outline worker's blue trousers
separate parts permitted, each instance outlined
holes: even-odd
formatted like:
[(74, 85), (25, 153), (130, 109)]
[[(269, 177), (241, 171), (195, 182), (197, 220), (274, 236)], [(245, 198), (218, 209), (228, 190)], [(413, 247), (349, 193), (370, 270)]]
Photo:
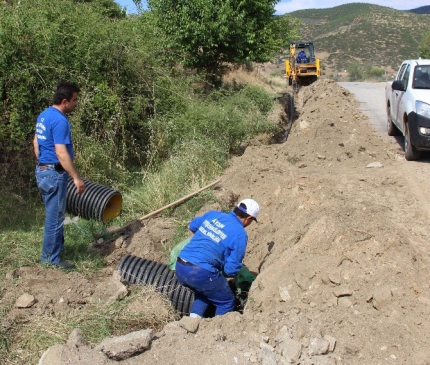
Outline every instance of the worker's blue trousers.
[(231, 311), (234, 309), (235, 297), (225, 277), (218, 272), (214, 273), (197, 266), (188, 266), (178, 262), (176, 264), (176, 275), (179, 282), (194, 291), (195, 295), (194, 301), (190, 313), (195, 313), (202, 317), (203, 317), (206, 310), (209, 304), (213, 304), (216, 308), (215, 315), (221, 315)]

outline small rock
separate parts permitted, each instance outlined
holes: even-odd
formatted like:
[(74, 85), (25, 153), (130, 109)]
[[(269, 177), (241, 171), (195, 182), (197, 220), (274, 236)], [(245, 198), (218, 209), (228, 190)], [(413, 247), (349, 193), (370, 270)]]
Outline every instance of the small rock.
[(84, 337), (82, 332), (79, 328), (75, 328), (69, 336), (67, 343), (66, 343), (68, 347), (73, 348), (78, 348), (83, 346), (87, 346), (89, 344)]
[(296, 363), (300, 357), (302, 351), (302, 347), (301, 343), (292, 339), (285, 339), (284, 341), (280, 343), (278, 347), (281, 352), (282, 355), (286, 360), (287, 361), (291, 363)]
[(199, 327), (199, 326), (201, 319), (199, 318), (193, 318), (186, 316), (185, 316), (181, 318), (181, 319), (178, 323), (180, 327), (185, 329), (188, 332), (192, 333), (196, 333)]
[(276, 356), (276, 355), (274, 352), (267, 348), (262, 348), (260, 353), (261, 361), (261, 365), (277, 365)]
[(354, 292), (350, 289), (348, 288), (338, 287), (340, 288), (336, 288), (333, 292), (336, 297), (351, 296), (353, 293)]
[(303, 120), (299, 122), (299, 125), (300, 129), (303, 129), (301, 130), (309, 128), (309, 123), (307, 121)]
[(33, 306), (36, 302), (36, 300), (34, 296), (30, 294), (26, 293), (24, 293), (16, 300), (15, 305), (18, 308), (29, 308)]
[(373, 295), (373, 305), (375, 309), (380, 310), (384, 307), (391, 302), (392, 296), (392, 292), (390, 288), (386, 287), (381, 287), (383, 288), (375, 288)]
[(328, 275), (330, 282), (335, 283), (333, 284), (340, 285), (341, 283), (341, 274), (339, 270), (334, 271), (330, 272), (329, 271)]
[(121, 273), (121, 270), (114, 270), (112, 274), (112, 279), (117, 282), (121, 282), (122, 284), (123, 280)]
[(64, 225), (67, 225), (73, 223), (70, 217), (66, 216), (63, 222)]
[(333, 337), (329, 335), (325, 335), (324, 338), (325, 340), (329, 341), (329, 352), (334, 352), (336, 344), (336, 338)]
[(124, 298), (128, 293), (128, 289), (121, 281), (121, 277), (117, 270), (115, 270), (111, 278), (106, 281), (102, 281), (97, 285), (93, 294), (90, 298), (90, 301), (94, 303), (102, 303), (111, 304), (115, 302)]
[(288, 326), (283, 326), (279, 331), (277, 335), (275, 336), (274, 340), (276, 343), (280, 343), (284, 341), (286, 341), (292, 338), (292, 336), (290, 330)]
[(327, 340), (323, 338), (312, 338), (310, 342), (308, 349), (308, 353), (310, 356), (327, 354), (329, 350), (330, 346), (330, 342)]
[(152, 340), (152, 330), (148, 329), (149, 330), (142, 330), (130, 333), (126, 335), (110, 338), (103, 340), (97, 347), (96, 345), (95, 351), (99, 351), (103, 352), (106, 356), (117, 361), (125, 360), (130, 357), (141, 353), (148, 349)]
[(371, 163), (370, 163), (365, 167), (370, 168), (379, 168), (384, 166), (379, 162), (373, 162)]
[(116, 239), (114, 245), (115, 249), (117, 249), (121, 248), (124, 242), (124, 238), (125, 237), (121, 236), (120, 237)]
[(349, 298), (347, 297), (339, 297), (338, 300), (338, 305), (345, 308), (350, 308), (353, 304)]
[(281, 299), (282, 302), (287, 302), (287, 301), (291, 300), (291, 296), (287, 288), (288, 287), (279, 287), (279, 292)]
[(54, 345), (49, 348), (44, 352), (39, 360), (38, 365), (54, 365), (61, 364), (61, 358), (63, 358), (63, 356), (69, 360), (74, 358), (71, 348), (70, 350), (66, 345), (57, 344), (55, 345)]
[(322, 272), (321, 275), (321, 280), (323, 284), (327, 285), (331, 282), (330, 281), (328, 273), (324, 272)]

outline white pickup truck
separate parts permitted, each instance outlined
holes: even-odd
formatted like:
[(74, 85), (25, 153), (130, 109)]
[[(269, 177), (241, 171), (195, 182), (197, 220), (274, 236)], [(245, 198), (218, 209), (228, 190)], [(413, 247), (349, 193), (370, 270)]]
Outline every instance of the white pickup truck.
[(404, 143), (405, 157), (407, 161), (417, 160), (420, 158), (422, 150), (430, 150), (430, 59), (418, 59), (416, 60), (407, 60), (403, 62), (393, 82), (388, 82), (385, 88), (386, 98), (387, 124), (387, 131), (389, 136), (404, 134)]

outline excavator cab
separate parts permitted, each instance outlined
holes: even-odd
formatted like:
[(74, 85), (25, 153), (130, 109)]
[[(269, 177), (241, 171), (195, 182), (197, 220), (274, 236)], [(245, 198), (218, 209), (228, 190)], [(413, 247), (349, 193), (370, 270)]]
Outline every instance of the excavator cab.
[(307, 41), (294, 41), (290, 43), (290, 52), (289, 56), (286, 60), (286, 77), (288, 80), (288, 84), (293, 86), (296, 91), (301, 85), (309, 85), (317, 80), (317, 78), (321, 76), (320, 61), (315, 55), (313, 42)]

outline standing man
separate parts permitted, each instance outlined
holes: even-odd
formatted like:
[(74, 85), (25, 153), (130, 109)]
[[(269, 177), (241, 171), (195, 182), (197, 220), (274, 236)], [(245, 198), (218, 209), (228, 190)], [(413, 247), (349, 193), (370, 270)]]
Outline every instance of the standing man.
[(194, 291), (195, 297), (190, 313), (190, 317), (203, 317), (208, 305), (212, 303), (216, 308), (215, 315), (221, 315), (234, 310), (235, 296), (231, 289), (225, 276), (233, 277), (240, 271), (245, 253), (248, 237), (245, 228), (256, 220), (260, 209), (258, 204), (252, 199), (244, 199), (229, 214), (217, 211), (210, 211), (199, 217), (194, 218), (189, 225), (189, 229), (195, 234), (178, 255), (176, 266), (176, 275), (179, 282)]
[(77, 85), (67, 82), (63, 82), (58, 85), (53, 98), (53, 105), (44, 110), (37, 118), (35, 136), (33, 142), (34, 152), (38, 161), (35, 173), (39, 190), (42, 196), (45, 206), (45, 221), (43, 242), (41, 258), (42, 263), (49, 263), (63, 269), (73, 269), (74, 265), (60, 258), (60, 254), (64, 249), (64, 226), (68, 176), (72, 178), (78, 194), (82, 194), (85, 189), (85, 185), (74, 166), (73, 162), (74, 158), (70, 124), (66, 116), (74, 110), (77, 105), (79, 89)]

